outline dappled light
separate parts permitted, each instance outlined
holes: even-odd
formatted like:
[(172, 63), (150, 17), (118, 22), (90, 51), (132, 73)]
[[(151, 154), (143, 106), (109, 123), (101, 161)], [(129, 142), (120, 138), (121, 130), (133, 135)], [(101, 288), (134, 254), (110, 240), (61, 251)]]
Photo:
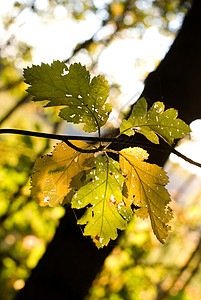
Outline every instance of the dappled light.
[[(0, 300), (38, 299), (115, 300), (165, 300), (176, 299), (189, 300), (200, 299), (201, 291), (201, 161), (200, 156), (201, 142), (200, 117), (200, 37), (198, 33), (200, 26), (200, 0), (181, 0), (102, 0), (51, 0), (33, 1), (11, 0), (0, 3), (0, 192)], [(67, 135), (89, 138), (82, 141), (61, 140)], [(1, 131), (8, 129), (25, 130), (20, 133)], [(36, 132), (33, 136), (25, 131)]]

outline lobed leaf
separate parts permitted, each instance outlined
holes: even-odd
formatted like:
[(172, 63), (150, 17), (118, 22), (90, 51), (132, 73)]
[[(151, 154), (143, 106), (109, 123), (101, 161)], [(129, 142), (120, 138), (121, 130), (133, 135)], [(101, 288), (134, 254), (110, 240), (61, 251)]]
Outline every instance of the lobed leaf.
[(94, 132), (98, 130), (106, 123), (111, 111), (111, 104), (106, 103), (109, 93), (109, 86), (107, 81), (101, 76), (94, 77), (90, 82), (90, 75), (86, 68), (78, 63), (73, 64), (68, 68), (63, 62), (55, 61), (51, 65), (45, 64), (41, 64), (41, 66), (33, 66), (24, 70), (25, 82), (31, 85), (27, 90), (30, 94), (34, 96), (33, 100), (36, 101), (48, 100), (50, 102), (46, 105), (47, 107), (54, 106), (63, 106), (60, 111), (59, 116), (64, 119), (75, 124), (83, 123), (84, 125), (83, 129), (88, 132)]
[(174, 141), (174, 139), (182, 138), (191, 131), (189, 127), (183, 120), (177, 118), (178, 114), (177, 110), (170, 108), (165, 111), (165, 105), (161, 102), (155, 102), (147, 113), (147, 103), (145, 98), (141, 98), (134, 106), (131, 115), (128, 120), (123, 120), (120, 127), (120, 132), (130, 136), (137, 132), (142, 134), (153, 143), (158, 144), (159, 140), (158, 136), (162, 137), (167, 143), (171, 145)]
[[(92, 164), (93, 154), (76, 152), (76, 151), (68, 146), (63, 142), (56, 145), (51, 155), (46, 155), (36, 160), (34, 167), (35, 172), (33, 173), (31, 183), (32, 187), (31, 191), (31, 195), (36, 201), (40, 206), (49, 206), (53, 207), (59, 204), (63, 204), (70, 201), (74, 193), (74, 189), (81, 187), (81, 182), (83, 171), (88, 170), (92, 168)], [(79, 141), (74, 144), (83, 149), (89, 148), (91, 146), (83, 142)]]
[(122, 187), (124, 179), (123, 175), (119, 172), (119, 163), (105, 156), (96, 157), (95, 163), (95, 167), (88, 176), (86, 184), (79, 189), (72, 199), (72, 207), (77, 209), (87, 207), (86, 211), (79, 221), (78, 223), (82, 225), (86, 224), (84, 231), (84, 235), (90, 235), (96, 244), (98, 248), (102, 247), (108, 244), (110, 239), (117, 239), (117, 229), (125, 229), (132, 216), (132, 211), (130, 207), (126, 207), (122, 199)]
[(137, 148), (129, 148), (121, 150), (120, 155), (120, 165), (122, 172), (126, 177), (126, 181), (125, 181), (127, 193), (126, 192), (127, 201), (136, 205), (141, 208), (134, 213), (143, 219), (150, 216), (151, 223), (154, 233), (160, 242), (164, 244), (164, 240), (167, 236), (170, 228), (167, 224), (172, 217), (171, 209), (167, 206), (170, 201), (170, 196), (168, 192), (165, 187), (168, 182), (168, 178), (165, 171), (161, 167), (144, 162), (148, 157), (148, 153), (144, 149), (136, 147)]

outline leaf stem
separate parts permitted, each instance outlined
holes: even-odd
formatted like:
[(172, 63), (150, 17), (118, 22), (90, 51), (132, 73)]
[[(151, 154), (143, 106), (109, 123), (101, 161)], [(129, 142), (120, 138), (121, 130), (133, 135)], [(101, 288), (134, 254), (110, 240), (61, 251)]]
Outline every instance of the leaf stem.
[[(64, 141), (64, 142), (77, 151), (79, 151), (83, 153), (95, 153), (100, 151), (104, 151), (118, 153), (120, 152), (109, 149), (105, 149), (104, 146), (100, 146), (97, 148), (89, 150), (79, 148), (71, 143), (69, 140), (78, 140), (96, 142), (104, 142), (121, 143), (125, 143), (125, 137), (113, 138), (98, 137), (84, 136), (63, 135), (59, 134), (55, 134), (39, 132), (25, 130), (15, 129), (0, 129), (0, 134), (13, 134), (31, 136), (36, 137), (47, 138)], [(184, 160), (193, 165), (197, 166), (201, 168), (201, 163), (196, 162), (181, 153), (175, 149), (171, 146), (167, 144), (165, 147), (160, 145), (157, 148), (158, 150), (173, 153)], [(132, 143), (137, 145), (138, 146), (142, 146), (136, 141), (132, 141)]]

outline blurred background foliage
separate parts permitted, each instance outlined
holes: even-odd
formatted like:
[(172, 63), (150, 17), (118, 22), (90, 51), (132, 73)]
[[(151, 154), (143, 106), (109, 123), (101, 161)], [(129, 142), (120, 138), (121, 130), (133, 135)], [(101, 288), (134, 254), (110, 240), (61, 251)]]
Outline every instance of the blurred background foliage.
[[(42, 46), (25, 39), (20, 34), (31, 18), (38, 19), (42, 27), (54, 21), (66, 19), (73, 21), (78, 26), (93, 18), (96, 24), (84, 32), (77, 35), (73, 42), (69, 41), (71, 49), (60, 55), (55, 52), (54, 56), (68, 63), (79, 61), (87, 66), (94, 74), (101, 73), (107, 77), (111, 86), (110, 101), (114, 104), (114, 112), (110, 122), (110, 128), (117, 126), (128, 106), (136, 100), (140, 93), (136, 93), (129, 70), (126, 75), (131, 82), (131, 93), (125, 94), (123, 84), (110, 75), (100, 62), (102, 53), (109, 48), (110, 57), (120, 55), (114, 43), (120, 40), (124, 42), (128, 39), (138, 40), (143, 38), (149, 28), (157, 28), (162, 36), (173, 39), (184, 17), (191, 5), (191, 1), (180, 0), (123, 0), (119, 1), (81, 0), (72, 1), (54, 0), (22, 0), (18, 1), (8, 0), (6, 10), (2, 2), (0, 29), (0, 105), (0, 128), (16, 128), (49, 132), (78, 133), (78, 129), (62, 123), (53, 109), (46, 110), (36, 103), (32, 103), (25, 91), (26, 87), (22, 79), (22, 68), (37, 62), (36, 51)], [(172, 160), (167, 163), (166, 168), (170, 176), (171, 183), (169, 187), (173, 200), (172, 206), (175, 217), (172, 223), (173, 230), (164, 246), (159, 244), (153, 236), (149, 222), (134, 219), (112, 254), (106, 259), (104, 267), (91, 288), (87, 300), (162, 299), (201, 299), (200, 269), (201, 249), (200, 215), (201, 211), (200, 186), (200, 175), (187, 168), (182, 167), (179, 161)], [(47, 152), (51, 152), (52, 141), (29, 137), (6, 135), (1, 135), (0, 140), (0, 300), (12, 300), (17, 290), (23, 288), (26, 280), (42, 255), (53, 236), (60, 219), (65, 214), (65, 209), (61, 207), (51, 208), (40, 208), (30, 197), (30, 177), (35, 159)], [(137, 73), (138, 80), (141, 84), (149, 72), (157, 66), (164, 53), (159, 57), (136, 57), (131, 66)], [(124, 51), (117, 60), (126, 59)], [(46, 52), (45, 61), (52, 59)], [(57, 33), (65, 38), (65, 31)], [(58, 52), (62, 46), (57, 44)], [(35, 31), (29, 31), (31, 37)]]

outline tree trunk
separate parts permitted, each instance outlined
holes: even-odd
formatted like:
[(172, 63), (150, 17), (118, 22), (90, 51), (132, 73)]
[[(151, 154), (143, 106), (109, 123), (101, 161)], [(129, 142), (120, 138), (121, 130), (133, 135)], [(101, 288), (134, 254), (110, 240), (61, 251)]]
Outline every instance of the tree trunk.
[(17, 299), (57, 300), (55, 299), (64, 300), (83, 299), (83, 296), (86, 295), (95, 275), (100, 269), (105, 259), (112, 249), (109, 247), (99, 251), (91, 240), (83, 236), (81, 230), (77, 224), (75, 216), (70, 206), (66, 211), (66, 215), (62, 219), (53, 240), (49, 245), (45, 254), (37, 266), (33, 271), (23, 291), (18, 295)]
[(179, 33), (167, 54), (158, 67), (154, 72), (150, 73), (145, 82), (145, 87), (143, 93), (144, 96), (154, 101), (163, 101), (167, 107), (173, 107), (178, 109), (180, 117), (189, 124), (192, 121), (201, 117), (201, 20), (200, 16), (201, 6), (201, 1), (195, 0), (189, 13), (185, 19), (182, 28)]
[[(39, 300), (50, 299), (81, 300), (85, 297), (90, 286), (93, 280), (101, 268), (105, 259), (114, 247), (116, 241), (110, 243), (108, 247), (102, 250), (98, 250), (88, 238), (82, 236), (81, 230), (76, 224), (76, 219), (71, 209), (67, 209), (66, 215), (62, 219), (53, 240), (48, 247), (46, 252), (33, 272), (25, 287), (17, 296), (17, 300), (29, 299), (30, 300), (35, 299)], [(200, 16), (201, 6), (201, 0), (195, 0), (189, 13), (186, 18), (180, 31), (168, 53), (155, 71), (150, 74), (146, 80), (143, 95), (152, 101), (163, 101), (167, 107), (173, 107), (179, 110), (180, 117), (188, 123), (201, 116), (201, 20)], [(150, 150), (151, 156), (151, 161), (163, 165), (168, 156), (167, 153)], [(140, 136), (135, 135), (135, 138)]]

